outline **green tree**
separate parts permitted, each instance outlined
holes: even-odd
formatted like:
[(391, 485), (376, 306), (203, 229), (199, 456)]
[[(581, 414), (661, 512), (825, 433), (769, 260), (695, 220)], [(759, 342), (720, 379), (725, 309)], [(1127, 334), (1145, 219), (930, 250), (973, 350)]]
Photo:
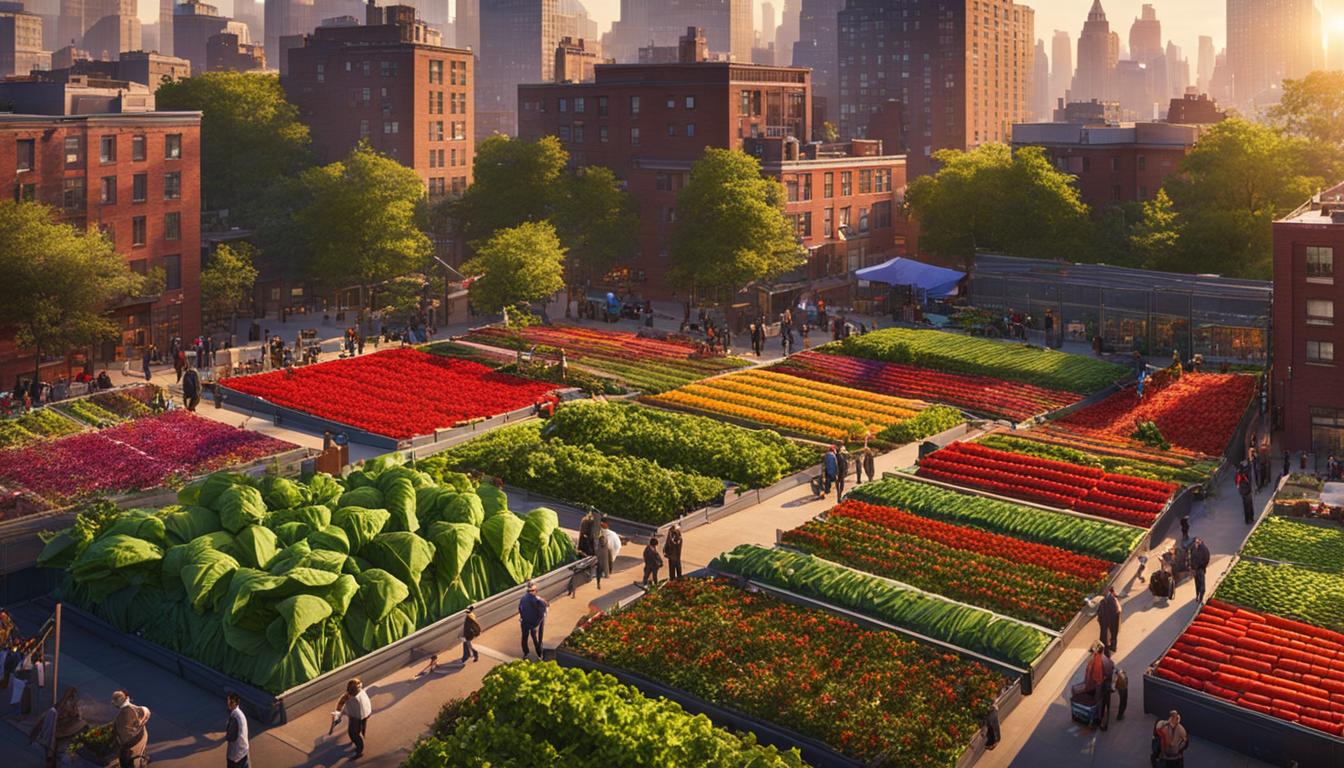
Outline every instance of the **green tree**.
[(561, 191), (560, 184), (569, 156), (554, 136), (546, 136), (535, 143), (494, 134), (477, 147), (473, 163), (473, 183), (454, 206), (456, 218), (467, 243), (484, 240), (499, 231), (526, 222), (537, 222), (548, 218)]
[(1284, 80), (1282, 96), (1279, 103), (1268, 111), (1267, 116), (1271, 124), (1288, 134), (1340, 148), (1344, 146), (1344, 71), (1313, 71), (1301, 79)]
[(733, 292), (754, 281), (775, 277), (803, 264), (806, 258), (790, 221), (785, 215), (786, 192), (780, 181), (762, 176), (758, 160), (739, 150), (707, 148), (704, 155), (692, 165), (689, 181), (676, 195), (676, 222), (669, 241), (669, 281), (677, 287)]
[(161, 84), (156, 93), (156, 105), (159, 110), (193, 110), (202, 112), (201, 145), (202, 207), (206, 210), (229, 209), (232, 222), (254, 227), (279, 201), (271, 193), (279, 180), (295, 175), (311, 163), (309, 130), (299, 119), (297, 108), (286, 100), (277, 75), (260, 73), (206, 72), (181, 80)]
[(621, 189), (615, 174), (606, 167), (593, 166), (580, 169), (577, 173), (561, 177), (565, 193), (559, 196), (554, 207), (553, 220), (562, 243), (566, 247), (571, 281), (585, 283), (603, 274), (615, 264), (634, 255), (637, 242), (638, 216), (633, 197)]
[(1171, 271), (1182, 271), (1180, 245), (1181, 225), (1172, 200), (1164, 189), (1159, 189), (1155, 197), (1142, 205), (1142, 217), (1131, 229), (1128, 240), (1136, 265), (1144, 268)]
[(1282, 135), (1271, 128), (1239, 119), (1228, 119), (1207, 130), (1182, 162), (1178, 173), (1164, 184), (1180, 221), (1181, 272), (1213, 272), (1242, 277), (1269, 278), (1271, 270), (1272, 222), (1301, 204), (1325, 182), (1309, 167), (1310, 150), (1306, 140)]
[(1004, 144), (985, 144), (971, 151), (943, 150), (934, 155), (941, 168), (934, 174), (918, 178), (909, 187), (907, 201), (920, 229), (919, 250), (941, 256), (959, 258), (969, 265), (977, 250), (986, 250), (1012, 256), (1028, 256), (1077, 260), (1085, 251), (1091, 230), (1087, 207), (1081, 202), (1072, 177), (1053, 168), (1040, 147), (1025, 147), (1014, 152)]
[(108, 307), (125, 298), (144, 295), (145, 279), (131, 271), (104, 236), (55, 221), (52, 210), (41, 204), (0, 201), (0, 273), (6, 277), (0, 285), (0, 326), (14, 330), (17, 346), (35, 351), (38, 371), (43, 356), (116, 338), (120, 326), (105, 314)]
[(362, 145), (341, 161), (303, 171), (299, 180), (309, 202), (295, 214), (295, 221), (312, 254), (309, 266), (313, 275), (331, 287), (366, 286), (424, 268), (431, 254), (431, 243), (422, 230), (424, 187), (415, 171)]
[(464, 274), (481, 275), (470, 284), (470, 297), (477, 308), (490, 312), (496, 312), (518, 303), (537, 301), (552, 295), (564, 288), (563, 269), (565, 251), (552, 224), (543, 221), (522, 223), (517, 226), (501, 230), (476, 247), (476, 255), (462, 267)]
[(259, 272), (254, 265), (256, 250), (250, 243), (241, 242), (233, 245), (222, 244), (217, 247), (209, 263), (201, 272), (201, 298), (203, 307), (213, 318), (230, 317), (230, 332), (236, 332), (238, 306), (250, 295)]

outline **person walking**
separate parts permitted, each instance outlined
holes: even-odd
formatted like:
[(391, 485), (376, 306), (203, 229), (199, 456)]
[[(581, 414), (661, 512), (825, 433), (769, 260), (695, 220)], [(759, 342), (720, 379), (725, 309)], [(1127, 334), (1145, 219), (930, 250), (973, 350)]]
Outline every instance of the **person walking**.
[(1122, 609), (1113, 585), (1108, 590), (1098, 606), (1097, 619), (1100, 626), (1100, 642), (1108, 649), (1115, 651), (1118, 645), (1118, 631), (1121, 619)]
[(590, 509), (582, 519), (579, 527), (578, 550), (584, 555), (589, 556), (597, 554), (597, 537), (600, 533), (598, 516), (595, 510)]
[(118, 747), (118, 759), (120, 768), (136, 768), (138, 762), (143, 760), (148, 740), (147, 724), (151, 714), (148, 708), (134, 705), (125, 691), (117, 690), (112, 694), (112, 703), (118, 710), (112, 724), (113, 733)]
[(621, 542), (619, 537), (615, 532), (610, 530), (606, 522), (601, 522), (597, 542), (597, 565), (596, 569), (597, 581), (597, 587), (601, 589), (601, 581), (604, 576), (610, 577), (614, 570), (614, 564), (621, 548)]
[(836, 476), (837, 504), (841, 501), (844, 491), (844, 487), (849, 465), (850, 456), (842, 444), (837, 444), (836, 449), (836, 455), (837, 467)]
[(1157, 724), (1154, 732), (1157, 757), (1157, 764), (1167, 768), (1184, 768), (1184, 754), (1189, 745), (1188, 735), (1185, 728), (1181, 724), (1181, 719), (1178, 711), (1173, 709), (1167, 719)]
[(173, 358), (176, 381), (180, 383), (187, 365), (187, 358), (184, 350), (180, 348), (173, 354)]
[(1253, 486), (1253, 490), (1261, 487), (1261, 479), (1259, 475), (1259, 471), (1260, 467), (1256, 447), (1252, 444), (1247, 451), (1247, 455), (1246, 462)]
[(225, 737), (226, 745), (226, 768), (249, 768), (249, 734), (248, 723), (244, 713), (240, 709), (240, 696), (234, 692), (227, 692), (226, 697), (226, 704), (228, 711), (228, 720)]
[(152, 352), (154, 348), (153, 345), (148, 345), (144, 350), (142, 356), (142, 371), (146, 381), (151, 380), (151, 364)]
[(1241, 497), (1244, 520), (1245, 524), (1250, 525), (1254, 522), (1254, 513), (1252, 501), (1253, 488), (1248, 469), (1244, 462), (1239, 468), (1235, 479), (1238, 490)]
[(1128, 693), (1128, 677), (1124, 670), (1116, 665), (1114, 676), (1114, 688), (1118, 696), (1117, 722), (1123, 721), (1127, 707)]
[(865, 446), (863, 450), (862, 463), (869, 482), (872, 482), (875, 478), (875, 452), (869, 447), (865, 440)]
[(338, 701), (336, 707), (339, 716), (348, 717), (347, 733), (354, 748), (353, 758), (361, 757), (364, 751), (367, 723), (372, 713), (372, 704), (359, 678), (353, 678), (347, 684), (346, 691)]
[(182, 378), (182, 382), (184, 405), (188, 411), (194, 412), (200, 401), (202, 389), (199, 374), (196, 368), (192, 367), (187, 369)]
[(679, 524), (674, 524), (669, 531), (663, 547), (663, 553), (666, 558), (668, 569), (668, 580), (682, 578), (681, 552), (683, 540)]
[(1047, 308), (1044, 317), (1044, 325), (1046, 345), (1047, 348), (1053, 348), (1055, 345), (1055, 339), (1054, 326), (1055, 320), (1052, 308)]
[(855, 472), (855, 486), (861, 485), (863, 481), (864, 455), (866, 448), (857, 450), (851, 457)]
[(1285, 448), (1283, 452), (1282, 461), (1283, 461), (1282, 468), (1282, 476), (1288, 476), (1290, 469), (1291, 458), (1289, 450)]
[(522, 639), (523, 659), (527, 658), (529, 654), (529, 638), (535, 648), (538, 659), (543, 657), (542, 637), (544, 629), (544, 619), (549, 603), (538, 596), (535, 584), (528, 580), (526, 592), (519, 602), (519, 614), (522, 633)]
[(1111, 658), (1112, 651), (1109, 647), (1104, 649), (1101, 661), (1101, 679), (1098, 689), (1098, 698), (1097, 723), (1102, 731), (1108, 730), (1110, 714), (1111, 696), (1114, 683), (1115, 665)]
[(658, 582), (658, 572), (664, 562), (658, 550), (658, 538), (654, 536), (649, 539), (643, 554), (644, 560), (644, 570), (642, 584), (645, 588), (655, 586)]
[(1190, 552), (1190, 564), (1193, 571), (1197, 603), (1203, 604), (1204, 600), (1206, 583), (1206, 570), (1211, 560), (1211, 553), (1201, 537), (1196, 537), (1192, 544)]
[(469, 659), (479, 662), (479, 653), (474, 649), (473, 642), (483, 631), (474, 612), (474, 606), (468, 605), (464, 619), (463, 632), (463, 650), (461, 662), (464, 666)]
[(824, 472), (823, 497), (829, 494), (830, 490), (836, 479), (838, 467), (837, 447), (832, 445), (824, 456), (823, 466)]

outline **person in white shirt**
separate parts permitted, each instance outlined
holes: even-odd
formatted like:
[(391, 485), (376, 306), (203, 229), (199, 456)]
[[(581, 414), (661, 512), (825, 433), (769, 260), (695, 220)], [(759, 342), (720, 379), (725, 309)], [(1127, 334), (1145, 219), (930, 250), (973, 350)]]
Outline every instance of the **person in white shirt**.
[(237, 693), (230, 692), (226, 696), (226, 702), (228, 710), (228, 723), (226, 729), (226, 737), (227, 751), (226, 756), (227, 768), (249, 768), (249, 732), (247, 720), (239, 706), (240, 700)]
[(371, 702), (359, 679), (354, 677), (347, 685), (346, 692), (337, 703), (337, 711), (349, 719), (348, 734), (355, 749), (353, 757), (357, 758), (363, 755), (364, 747), (364, 738), (366, 730), (367, 721), (372, 712)]

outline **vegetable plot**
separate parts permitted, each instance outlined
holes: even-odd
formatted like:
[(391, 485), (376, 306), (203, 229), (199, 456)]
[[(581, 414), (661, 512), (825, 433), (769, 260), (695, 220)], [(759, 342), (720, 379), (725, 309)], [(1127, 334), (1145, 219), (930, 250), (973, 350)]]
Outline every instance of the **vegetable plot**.
[(97, 428), (103, 428), (152, 414), (151, 404), (162, 390), (159, 386), (147, 383), (135, 386), (95, 393), (89, 396), (57, 403), (54, 408), (78, 420)]
[(1003, 538), (860, 502), (847, 501), (833, 509), (825, 521), (811, 521), (782, 535), (782, 543), (793, 548), (1008, 616), (1052, 629), (1062, 628), (1082, 609), (1084, 599), (1098, 591), (1109, 571), (1107, 563), (1026, 542), (1010, 543)]
[(977, 439), (978, 444), (997, 450), (1065, 462), (1082, 466), (1099, 468), (1107, 472), (1175, 484), (1179, 486), (1202, 484), (1209, 479), (1217, 465), (1208, 461), (1186, 461), (1170, 452), (1150, 456), (1121, 449), (1109, 450), (1092, 445), (1077, 444), (1071, 445), (1046, 437), (1040, 427), (1010, 434), (993, 433)]
[(668, 766), (714, 766), (722, 768), (805, 768), (796, 750), (782, 752), (771, 746), (757, 744), (754, 735), (715, 727), (707, 717), (690, 715), (677, 704), (662, 698), (652, 698), (606, 674), (559, 667), (551, 662), (515, 662), (491, 669), (479, 689), (466, 698), (448, 703), (437, 718), (432, 732), (415, 746), (404, 768), (442, 768), (449, 765), (490, 766), (625, 766), (629, 768), (664, 768)]
[(917, 475), (953, 484), (985, 490), (995, 494), (1081, 512), (1141, 527), (1150, 527), (1176, 489), (1174, 484), (1109, 473), (1097, 468), (992, 449), (977, 443), (954, 443), (921, 459)]
[(1344, 631), (1344, 577), (1337, 573), (1323, 573), (1306, 568), (1283, 564), (1267, 564), (1250, 561), (1241, 561), (1235, 565), (1217, 589), (1215, 596), (1222, 600), (1239, 604), (1253, 610), (1264, 611), (1301, 620), (1316, 626), (1337, 631)]
[(1036, 628), (998, 617), (986, 611), (944, 600), (865, 573), (843, 568), (816, 557), (744, 544), (714, 559), (710, 566), (722, 572), (735, 574), (860, 613), (887, 623), (1022, 667), (1028, 666), (1044, 651), (1052, 636)]
[(44, 407), (16, 417), (0, 419), (0, 448), (12, 448), (80, 432), (79, 425)]
[(66, 570), (61, 598), (97, 615), (122, 632), (136, 634), (266, 690), (279, 693), (399, 639), (466, 606), (575, 559), (574, 546), (551, 510), (537, 508), (522, 518), (508, 511), (494, 486), (473, 490), (464, 475), (436, 472), (437, 478), (386, 457), (371, 461), (343, 481), (319, 474), (307, 482), (220, 473), (180, 491), (179, 504), (155, 510), (131, 510), (100, 518), (82, 516), (75, 526), (51, 538), (38, 559), (38, 566)]
[(477, 363), (427, 354), (413, 349), (391, 349), (362, 356), (250, 376), (231, 378), (224, 382), (227, 387), (317, 417), (396, 439), (405, 439), (452, 427), (465, 421), (497, 415), (532, 405), (537, 397), (556, 388), (552, 385), (502, 374)]
[(1114, 563), (1124, 561), (1137, 545), (1144, 532), (1132, 527), (1076, 517), (967, 494), (899, 478), (889, 478), (858, 486), (848, 495), (852, 498), (899, 509), (913, 514), (1062, 548)]
[(1236, 704), (1240, 707), (1344, 738), (1344, 635), (1270, 614), (1257, 613), (1217, 600), (1211, 600), (1158, 664), (1155, 673), (1160, 677)]
[(841, 343), (839, 350), (848, 355), (887, 362), (906, 364), (936, 371), (993, 377), (1053, 389), (1085, 394), (1097, 391), (1124, 377), (1128, 371), (1124, 367), (1093, 358), (1050, 350), (1019, 343), (993, 340), (934, 330), (889, 328), (862, 335), (850, 336)]
[(891, 632), (869, 631), (822, 611), (799, 608), (760, 594), (750, 594), (719, 580), (683, 579), (667, 583), (623, 609), (599, 616), (567, 638), (564, 648), (605, 664), (613, 665), (822, 741), (839, 752), (879, 768), (953, 766), (979, 728), (981, 720), (1009, 680), (982, 665), (905, 639)]
[(1338, 574), (1344, 571), (1344, 528), (1333, 525), (1320, 525), (1272, 516), (1261, 522), (1244, 546), (1241, 552), (1245, 555), (1289, 563), (1321, 572)]
[(1070, 405), (1080, 399), (1075, 393), (1003, 380), (988, 376), (947, 373), (899, 363), (887, 363), (839, 354), (807, 351), (790, 356), (770, 369), (811, 380), (853, 387), (888, 395), (941, 402), (980, 413), (1021, 421)]

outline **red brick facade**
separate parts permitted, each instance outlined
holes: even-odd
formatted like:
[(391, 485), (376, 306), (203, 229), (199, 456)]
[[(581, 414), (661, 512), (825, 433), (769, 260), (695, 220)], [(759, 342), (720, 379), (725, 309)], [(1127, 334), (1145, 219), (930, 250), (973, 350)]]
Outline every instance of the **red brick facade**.
[(1344, 362), (1344, 316), (1336, 316), (1344, 307), (1344, 186), (1322, 194), (1321, 199), (1274, 224), (1273, 366), (1271, 373), (1271, 394), (1284, 428), (1283, 443), (1291, 451), (1314, 451), (1322, 467), (1329, 452), (1344, 459), (1344, 396), (1339, 365)]
[[(61, 220), (79, 227), (100, 228), (110, 236), (116, 249), (136, 271), (163, 268), (167, 279), (163, 294), (148, 302), (116, 309), (113, 313), (122, 329), (119, 337), (91, 351), (96, 363), (138, 358), (149, 343), (164, 351), (173, 335), (191, 338), (201, 333), (200, 279), (200, 113), (151, 112), (68, 116), (0, 115), (0, 178), (6, 182), (6, 194), (47, 204), (55, 210)], [(16, 374), (32, 372), (34, 360), (7, 341), (0, 341), (0, 382), (10, 382)], [(44, 362), (44, 378), (62, 375), (83, 356), (83, 350), (66, 358)]]

